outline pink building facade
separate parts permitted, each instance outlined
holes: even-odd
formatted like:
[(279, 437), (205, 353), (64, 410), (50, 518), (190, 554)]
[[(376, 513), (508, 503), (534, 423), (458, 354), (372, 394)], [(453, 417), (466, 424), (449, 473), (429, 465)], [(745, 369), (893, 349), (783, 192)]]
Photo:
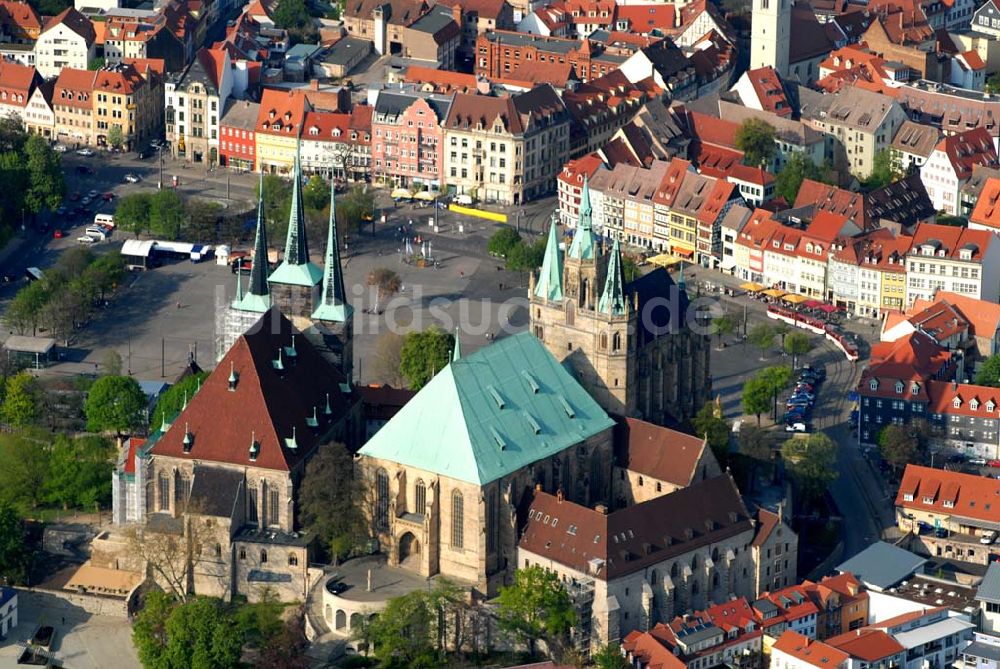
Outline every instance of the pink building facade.
[(441, 124), (447, 113), (449, 99), (435, 99), (403, 94), (382, 93), (376, 103), (372, 121), (372, 172), (374, 181), (400, 187), (409, 187), (415, 185), (426, 185), (434, 189), (441, 188), (444, 141), (444, 132)]

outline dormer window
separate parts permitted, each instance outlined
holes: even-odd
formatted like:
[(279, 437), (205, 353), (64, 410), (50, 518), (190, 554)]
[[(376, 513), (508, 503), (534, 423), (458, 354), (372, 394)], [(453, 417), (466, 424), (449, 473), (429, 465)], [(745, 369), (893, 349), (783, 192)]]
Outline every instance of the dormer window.
[(902, 394), (904, 389), (904, 385), (901, 381), (897, 381), (896, 385), (895, 386), (895, 390), (897, 394)]
[(912, 387), (911, 388), (911, 395), (915, 396), (919, 394), (920, 387), (918, 383), (913, 383)]
[(319, 130), (318, 128), (314, 126), (315, 127), (310, 128), (310, 135), (311, 135), (315, 136), (319, 134)]
[(954, 502), (951, 500), (944, 500), (942, 505), (946, 508), (954, 508)]
[(974, 411), (978, 410), (979, 404), (978, 399), (974, 399), (970, 401), (970, 409)]
[(875, 391), (876, 389), (877, 391), (878, 383), (876, 379), (872, 379), (870, 383), (870, 390)]
[(960, 408), (962, 403), (960, 397), (955, 397), (953, 401), (953, 407), (956, 408)]
[(923, 503), (926, 504), (930, 505), (934, 503), (934, 500), (933, 496), (924, 496), (922, 499)]
[(992, 400), (988, 400), (985, 406), (985, 408), (986, 412), (991, 413), (994, 411), (995, 406)]
[(903, 497), (904, 501), (908, 502), (912, 502), (914, 498), (912, 493), (904, 493)]

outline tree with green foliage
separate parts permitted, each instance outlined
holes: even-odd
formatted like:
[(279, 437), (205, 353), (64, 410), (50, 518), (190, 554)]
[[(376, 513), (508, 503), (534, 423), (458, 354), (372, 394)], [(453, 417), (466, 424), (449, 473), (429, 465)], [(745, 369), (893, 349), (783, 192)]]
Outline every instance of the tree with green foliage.
[(328, 206), (330, 199), (330, 187), (322, 176), (315, 174), (309, 180), (303, 188), (302, 193), (303, 204), (306, 208), (321, 211)]
[(149, 227), (151, 232), (159, 237), (171, 240), (178, 239), (180, 235), (181, 225), (185, 217), (185, 208), (183, 202), (177, 192), (173, 189), (166, 188), (158, 191), (151, 196), (149, 208)]
[[(331, 443), (322, 446), (309, 462), (300, 488), (299, 505), (303, 524), (329, 552), (334, 564), (350, 556), (355, 549), (361, 548), (369, 536), (365, 512), (362, 503), (365, 497), (362, 478), (358, 474), (354, 465), (353, 457), (343, 444)], [(337, 509), (336, 513), (331, 513), (330, 509)], [(417, 513), (425, 512), (421, 508)]]
[(785, 164), (775, 177), (775, 195), (783, 197), (790, 205), (794, 203), (802, 184), (805, 179), (827, 183), (832, 181), (827, 170), (813, 162), (808, 156), (799, 152), (792, 152)]
[(837, 460), (837, 445), (824, 433), (818, 432), (805, 436), (798, 436), (785, 441), (781, 448), (781, 456), (805, 500), (814, 502), (821, 498), (829, 486), (838, 477)]
[(760, 424), (761, 414), (766, 412), (771, 408), (772, 400), (772, 396), (770, 384), (764, 379), (755, 376), (746, 380), (743, 386), (742, 401), (744, 412), (747, 414), (756, 416), (758, 427)]
[(797, 368), (797, 364), (802, 356), (806, 355), (812, 350), (813, 346), (812, 340), (805, 333), (799, 332), (793, 332), (788, 335), (784, 343), (783, 347), (786, 353), (792, 356), (792, 369)]
[(534, 656), (538, 638), (545, 638), (551, 649), (552, 644), (561, 645), (569, 631), (576, 621), (572, 600), (556, 574), (537, 565), (516, 570), (513, 585), (501, 587), (497, 601), (497, 618), (501, 629), (510, 635), (515, 642), (527, 645), (530, 655)]
[(722, 351), (723, 347), (723, 338), (729, 336), (734, 332), (736, 324), (732, 318), (726, 314), (715, 318), (711, 322), (711, 332), (717, 336), (718, 344), (717, 348)]
[(340, 233), (345, 235), (350, 230), (361, 230), (362, 225), (373, 220), (375, 203), (373, 190), (360, 186), (355, 186), (343, 196), (338, 196), (336, 202), (338, 223), (341, 229)]
[(66, 192), (66, 187), (61, 158), (52, 148), (46, 139), (36, 134), (30, 134), (24, 145), (24, 151), (28, 176), (28, 187), (24, 195), (25, 209), (34, 215), (44, 210), (54, 210), (58, 208)]
[(27, 544), (27, 536), (21, 519), (12, 505), (0, 500), (0, 584), (7, 585), (26, 584), (31, 554)]
[(499, 258), (506, 258), (513, 247), (522, 241), (520, 235), (514, 228), (505, 226), (495, 232), (488, 241), (487, 250), (490, 255)]
[(87, 69), (91, 71), (96, 71), (101, 69), (105, 67), (106, 63), (105, 58), (101, 57), (96, 57), (88, 61)]
[(864, 179), (864, 188), (873, 190), (890, 184), (897, 180), (901, 175), (895, 164), (891, 151), (886, 148), (876, 152), (873, 159), (872, 169), (868, 177)]
[(159, 429), (165, 421), (171, 421), (180, 412), (187, 402), (192, 399), (209, 373), (202, 371), (197, 373), (188, 375), (170, 387), (159, 396), (154, 410), (151, 416), (149, 424), (151, 429)]
[(180, 604), (165, 593), (153, 590), (147, 595), (145, 605), (136, 617), (133, 627), (133, 641), (143, 666), (167, 669), (185, 667), (238, 667), (244, 636), (229, 611), (227, 605), (217, 598), (196, 597)]
[(100, 256), (93, 260), (84, 271), (96, 292), (96, 296), (101, 302), (105, 299), (108, 293), (112, 292), (124, 278), (126, 274), (124, 259), (119, 252), (115, 251)]
[(60, 434), (55, 437), (49, 450), (49, 467), (44, 486), (44, 499), (46, 503), (56, 505), (64, 509), (75, 508), (92, 511), (96, 507), (108, 507), (111, 502), (111, 478), (115, 448), (111, 441), (105, 438), (91, 435), (72, 439), (65, 435)]
[(281, 0), (273, 13), (273, 17), (276, 27), (287, 30), (300, 29), (305, 27), (310, 24), (311, 20), (305, 0)]
[(767, 351), (771, 349), (774, 345), (775, 331), (768, 323), (761, 323), (750, 330), (748, 334), (748, 342), (754, 347), (759, 349), (761, 353), (760, 360), (764, 361)]
[(19, 290), (9, 304), (4, 315), (4, 323), (19, 334), (24, 335), (30, 332), (32, 336), (36, 336), (38, 327), (41, 321), (43, 309), (49, 298), (48, 288), (45, 282), (33, 281)]
[(792, 376), (792, 368), (785, 366), (774, 366), (763, 369), (758, 375), (767, 385), (770, 390), (773, 406), (773, 410), (772, 419), (777, 421), (777, 399), (779, 395), (790, 383)]
[(909, 463), (921, 463), (924, 449), (924, 443), (922, 443), (921, 426), (917, 425), (897, 425), (893, 424), (885, 427), (878, 432), (877, 441), (880, 455), (897, 471)]
[(627, 669), (631, 666), (623, 654), (621, 646), (616, 643), (609, 643), (601, 648), (590, 657), (595, 669)]
[(985, 92), (992, 94), (1000, 94), (1000, 72), (996, 72), (987, 78), (985, 86)]
[(0, 413), (5, 423), (16, 428), (22, 428), (33, 424), (38, 417), (38, 408), (40, 392), (36, 378), (26, 370), (6, 380), (3, 403), (0, 407)]
[[(268, 237), (273, 240), (280, 240), (285, 238), (287, 231), (287, 226), (291, 204), (292, 182), (275, 174), (267, 173), (263, 179), (263, 204), (266, 221), (268, 225)], [(257, 188), (257, 195), (261, 194)]]
[(113, 431), (119, 434), (127, 434), (143, 425), (146, 418), (145, 414), (148, 404), (147, 397), (135, 379), (127, 376), (107, 376), (97, 379), (88, 393), (85, 406), (88, 430), (96, 432)]
[(735, 138), (736, 147), (744, 153), (745, 163), (753, 167), (766, 167), (773, 159), (777, 150), (775, 142), (776, 134), (775, 128), (764, 120), (756, 118), (748, 118), (741, 124), (737, 130)]
[(717, 405), (712, 400), (703, 404), (692, 420), (692, 425), (697, 435), (706, 438), (718, 462), (724, 468), (729, 458), (729, 447), (730, 425), (722, 416)]
[(755, 487), (758, 469), (762, 467), (766, 470), (771, 469), (775, 451), (768, 431), (757, 425), (742, 423), (737, 441), (740, 453), (750, 459), (751, 467), (749, 485), (751, 492)]
[[(642, 276), (642, 272), (636, 260), (632, 256), (624, 255), (622, 257), (622, 267), (624, 279), (626, 284), (636, 280)], [(544, 244), (543, 246), (543, 258), (544, 256)]]
[(108, 129), (106, 139), (108, 145), (117, 150), (120, 150), (124, 144), (125, 140), (123, 130), (121, 125), (116, 123), (111, 125)]
[(43, 501), (45, 484), (48, 478), (50, 457), (45, 439), (23, 431), (19, 433), (7, 434), (0, 434), (0, 500), (14, 505), (24, 511), (34, 509)]
[(435, 326), (422, 331), (407, 333), (400, 355), (400, 372), (407, 382), (409, 389), (418, 390), (428, 383), (436, 374), (447, 366), (452, 357), (454, 346), (454, 336)]
[(114, 214), (116, 226), (126, 231), (134, 233), (137, 239), (150, 228), (150, 218), (151, 200), (149, 195), (145, 193), (134, 193), (123, 196), (118, 200)]
[(219, 224), (225, 214), (225, 209), (220, 203), (199, 198), (191, 198), (185, 204), (186, 223), (184, 231), (186, 239), (202, 241), (215, 241), (219, 239)]
[(981, 363), (975, 375), (975, 384), (980, 385), (994, 387), (1000, 387), (1000, 354), (994, 354)]

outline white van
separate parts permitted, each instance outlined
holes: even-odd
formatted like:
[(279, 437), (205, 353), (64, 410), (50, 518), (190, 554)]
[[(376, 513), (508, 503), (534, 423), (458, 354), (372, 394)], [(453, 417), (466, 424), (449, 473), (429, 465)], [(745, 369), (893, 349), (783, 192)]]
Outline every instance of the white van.
[(455, 197), (456, 204), (467, 206), (473, 204), (473, 200), (471, 195), (465, 194), (460, 194)]
[(104, 228), (97, 226), (90, 226), (85, 230), (85, 234), (90, 237), (92, 237), (96, 240), (100, 241), (104, 241), (107, 237), (107, 232)]
[(114, 229), (115, 223), (114, 216), (110, 214), (99, 213), (95, 215), (93, 223), (96, 225), (104, 225)]
[(86, 235), (78, 237), (76, 241), (80, 244), (87, 246), (95, 244), (97, 240), (93, 236)]

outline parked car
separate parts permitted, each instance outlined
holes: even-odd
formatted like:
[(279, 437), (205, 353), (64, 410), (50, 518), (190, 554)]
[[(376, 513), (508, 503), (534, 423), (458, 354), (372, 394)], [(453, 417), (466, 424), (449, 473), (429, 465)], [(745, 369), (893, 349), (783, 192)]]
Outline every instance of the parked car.
[(86, 157), (90, 157), (95, 155), (95, 153), (92, 149), (84, 147), (76, 151), (78, 155)]
[(55, 239), (59, 239), (63, 238), (64, 234), (62, 230), (60, 229), (55, 229), (53, 232), (53, 238)]
[(139, 176), (133, 173), (127, 173), (124, 178), (125, 182), (130, 183), (138, 183), (140, 180)]
[(82, 245), (87, 246), (95, 244), (97, 240), (93, 237), (88, 235), (83, 235), (85, 236), (78, 237), (76, 241)]
[(917, 524), (918, 529), (918, 533), (922, 533), (921, 534), (929, 532), (933, 530), (933, 526), (925, 521), (918, 521)]
[(87, 194), (88, 197), (93, 200), (97, 198), (100, 194), (97, 190), (96, 190), (91, 189)]
[(826, 376), (826, 372), (824, 368), (815, 368), (810, 365), (806, 365), (802, 367), (802, 373), (810, 373), (816, 375), (819, 380), (825, 380)]
[(986, 545), (990, 545), (996, 540), (997, 536), (997, 532), (991, 530), (983, 534), (980, 538), (980, 543)]
[(85, 207), (90, 205), (91, 204), (91, 200), (90, 196), (84, 196), (81, 200), (81, 205), (85, 206)]
[(60, 153), (65, 153), (69, 150), (68, 149), (65, 145), (56, 143), (53, 147), (53, 151)]
[(984, 458), (969, 458), (968, 463), (972, 465), (977, 465), (984, 466), (987, 464), (987, 460)]

